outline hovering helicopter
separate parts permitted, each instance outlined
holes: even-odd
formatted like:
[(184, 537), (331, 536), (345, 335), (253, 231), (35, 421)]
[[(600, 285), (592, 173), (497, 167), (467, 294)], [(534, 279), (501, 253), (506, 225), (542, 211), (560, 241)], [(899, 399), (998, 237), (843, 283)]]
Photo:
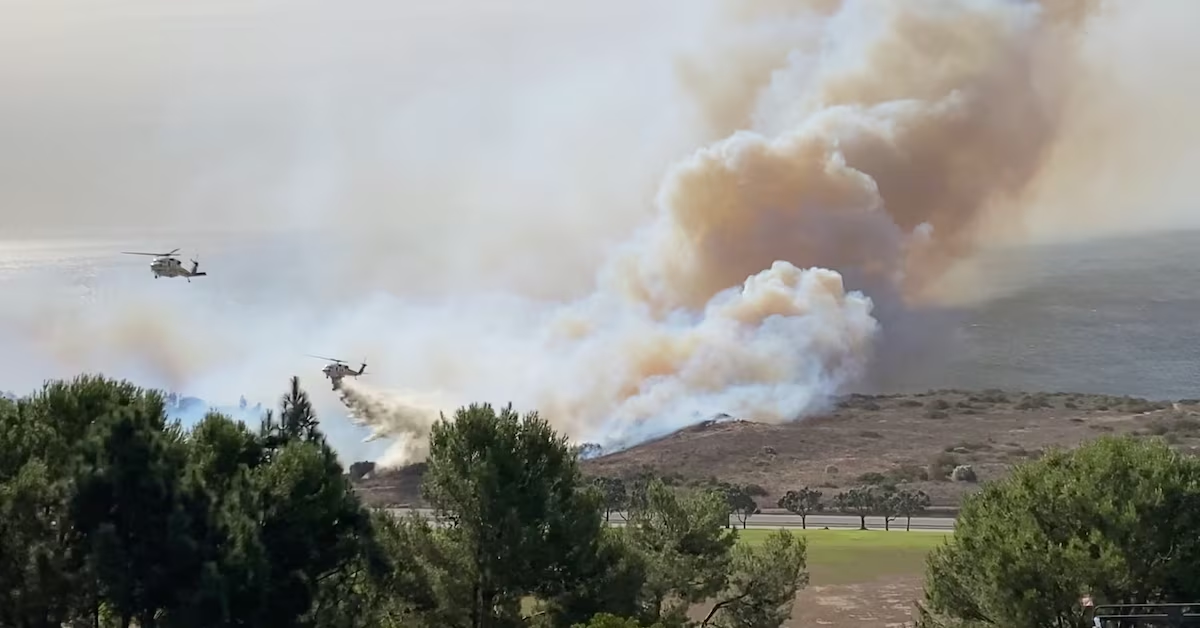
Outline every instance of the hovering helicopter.
[(308, 357), (332, 361), (321, 370), (332, 383), (332, 389), (337, 390), (343, 378), (348, 376), (356, 378), (364, 373), (367, 365), (364, 360), (361, 365), (360, 369), (356, 371), (350, 367), (344, 360), (312, 355), (308, 355)]
[(189, 283), (192, 277), (206, 276), (207, 272), (198, 272), (198, 261), (191, 259), (192, 265), (190, 270), (186, 269), (177, 258), (179, 248), (166, 253), (122, 252), (124, 254), (153, 256), (156, 258), (150, 263), (150, 268), (155, 278), (164, 277), (185, 277)]

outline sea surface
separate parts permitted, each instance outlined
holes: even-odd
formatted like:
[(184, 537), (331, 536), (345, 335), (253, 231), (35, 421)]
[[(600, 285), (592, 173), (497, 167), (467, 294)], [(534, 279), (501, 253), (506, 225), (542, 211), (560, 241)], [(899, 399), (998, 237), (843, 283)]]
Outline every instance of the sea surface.
[[(959, 312), (937, 359), (923, 361), (890, 380), (888, 388), (915, 390), (935, 388), (996, 388), (1124, 394), (1160, 399), (1200, 397), (1200, 248), (1200, 231), (1037, 247), (993, 255), (986, 260), (981, 278), (1002, 295)], [(120, 247), (138, 244), (79, 240), (0, 242), (0, 315), (13, 310), (3, 297), (36, 288), (68, 299), (118, 298), (122, 288), (180, 280), (153, 280), (145, 266), (150, 260), (113, 254)], [(305, 280), (303, 267), (245, 268), (216, 259), (218, 271), (238, 273), (239, 285), (260, 280), (299, 286)], [(229, 299), (246, 298), (246, 308), (268, 307), (244, 295), (228, 294)], [(0, 346), (6, 339), (6, 319), (0, 316)], [(24, 355), (31, 369), (38, 369), (38, 361)], [(0, 390), (13, 389), (0, 382)]]
[(910, 380), (896, 382), (897, 388), (1002, 388), (1018, 390), (1061, 391), (1130, 395), (1156, 399), (1200, 398), (1200, 232), (1186, 232), (1038, 247), (989, 257), (983, 275), (1002, 295), (964, 312), (954, 331), (954, 341), (939, 363), (927, 370), (916, 370)]

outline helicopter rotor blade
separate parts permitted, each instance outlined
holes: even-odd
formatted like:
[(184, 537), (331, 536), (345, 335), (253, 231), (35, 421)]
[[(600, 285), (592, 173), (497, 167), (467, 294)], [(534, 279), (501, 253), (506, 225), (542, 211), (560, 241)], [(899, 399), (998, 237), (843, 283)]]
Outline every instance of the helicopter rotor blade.
[(141, 255), (145, 256), (166, 257), (173, 257), (177, 256), (176, 249), (169, 253), (160, 253), (138, 252), (121, 252), (122, 254)]
[(339, 359), (309, 354), (304, 354), (308, 357), (319, 359), (326, 360), (338, 363), (344, 363), (345, 361)]

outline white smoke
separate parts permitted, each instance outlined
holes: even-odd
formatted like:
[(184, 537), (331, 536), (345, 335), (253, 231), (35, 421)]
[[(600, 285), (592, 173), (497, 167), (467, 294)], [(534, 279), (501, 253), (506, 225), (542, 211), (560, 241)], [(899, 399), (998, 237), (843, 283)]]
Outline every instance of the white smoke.
[[(1023, 192), (1055, 135), (1063, 101), (1061, 86), (1043, 83), (1071, 64), (1048, 57), (1070, 49), (1069, 37), (1087, 8), (1082, 1), (1063, 14), (1045, 15), (1037, 3), (909, 1), (886, 4), (825, 2), (787, 7), (814, 28), (792, 30), (796, 45), (763, 80), (743, 104), (754, 130), (740, 130), (686, 158), (668, 173), (659, 191), (656, 220), (618, 252), (601, 273), (597, 293), (551, 317), (557, 335), (537, 346), (535, 365), (501, 364), (502, 372), (525, 371), (525, 397), (572, 436), (608, 445), (633, 443), (720, 413), (767, 422), (794, 420), (817, 410), (846, 384), (864, 376), (877, 325), (868, 300), (858, 293), (844, 294), (842, 275), (825, 269), (800, 270), (797, 266), (829, 266), (854, 274), (886, 296), (918, 298), (975, 249), (993, 210)], [(719, 111), (728, 116), (731, 101), (723, 100)]]
[(338, 388), (339, 397), (349, 410), (349, 419), (352, 423), (370, 429), (366, 442), (382, 438), (390, 439), (392, 444), (383, 458), (376, 462), (381, 466), (392, 466), (423, 459), (428, 454), (428, 438), (433, 425), (442, 415), (438, 402), (430, 400), (422, 400), (420, 394), (412, 393), (398, 395), (379, 391), (363, 385), (353, 378), (345, 378)]
[(628, 444), (706, 419), (718, 412), (765, 421), (788, 421), (822, 408), (832, 393), (864, 373), (877, 323), (871, 316), (871, 301), (859, 293), (845, 294), (840, 275), (824, 269), (801, 270), (786, 262), (778, 262), (746, 280), (744, 285), (716, 294), (701, 311), (677, 310), (660, 319), (645, 307), (632, 307), (628, 301), (605, 301), (606, 294), (563, 311), (543, 350), (559, 362), (555, 371), (546, 370), (538, 405), (567, 428), (569, 435), (607, 445)]
[[(912, 347), (935, 342), (944, 327), (928, 314), (945, 276), (993, 240), (1024, 238), (1026, 224), (1088, 225), (1087, 203), (1071, 203), (1096, 173), (1120, 172), (1111, 185), (1144, 193), (1190, 189), (1190, 178), (1166, 187), (1152, 149), (1167, 145), (1180, 165), (1196, 142), (1163, 111), (1186, 111), (1198, 103), (1180, 70), (1197, 46), (1182, 35), (1189, 4), (1047, 0), (893, 1), (777, 0), (687, 2), (577, 5), (525, 0), (503, 11), (474, 0), (437, 5), (370, 0), (350, 11), (326, 0), (309, 0), (287, 20), (270, 0), (186, 9), (138, 0), (102, 12), (72, 14), (70, 0), (22, 3), (0, 26), (0, 68), (16, 85), (1, 109), (0, 207), (13, 228), (188, 229), (210, 225), (273, 232), (275, 242), (203, 247), (208, 278), (189, 284), (150, 280), (141, 263), (93, 273), (61, 295), (35, 274), (5, 284), (0, 340), (18, 361), (3, 377), (95, 370), (144, 378), (211, 399), (270, 400), (294, 373), (319, 373), (305, 352), (370, 361), (371, 371), (347, 389), (345, 402), (374, 438), (396, 438), (390, 462), (420, 458), (431, 417), (476, 400), (536, 409), (574, 438), (625, 445), (722, 412), (751, 420), (791, 420), (819, 410), (831, 395), (882, 367), (903, 368)], [(1103, 53), (1105, 41), (1130, 42), (1124, 18), (1146, 34), (1154, 24), (1175, 25), (1114, 64)], [(1108, 224), (1139, 225), (1142, 213), (1108, 202)], [(174, 234), (136, 248), (201, 247)], [(677, 43), (695, 39), (696, 52), (671, 66)], [(1103, 68), (1137, 89), (1115, 96)], [(188, 27), (166, 36), (157, 27), (183, 17)], [(669, 83), (679, 78), (693, 100), (682, 102)], [(1169, 57), (1161, 73), (1139, 70)], [(443, 391), (430, 399), (400, 391)], [(104, 246), (105, 256), (134, 246)], [(230, 18), (245, 29), (218, 28)], [(695, 34), (708, 17), (712, 33)], [(319, 235), (293, 237), (298, 226)]]
[[(547, 312), (546, 324), (526, 352), (531, 361), (520, 361), (521, 354), (487, 354), (501, 359), (494, 364), (476, 365), (483, 377), (506, 382), (505, 390), (538, 411), (575, 440), (596, 442), (607, 448), (635, 443), (705, 419), (719, 411), (763, 421), (788, 421), (823, 408), (833, 392), (864, 374), (877, 324), (871, 316), (871, 300), (859, 293), (845, 293), (840, 275), (825, 269), (801, 270), (786, 262), (778, 262), (737, 287), (719, 293), (699, 312), (680, 310), (660, 321), (647, 310), (605, 293)], [(451, 415), (454, 407), (472, 401), (383, 390), (357, 380), (345, 379), (339, 392), (355, 423), (371, 429), (369, 440), (386, 437), (396, 442), (380, 462), (386, 466), (419, 460), (424, 456), (430, 427), (442, 413)]]

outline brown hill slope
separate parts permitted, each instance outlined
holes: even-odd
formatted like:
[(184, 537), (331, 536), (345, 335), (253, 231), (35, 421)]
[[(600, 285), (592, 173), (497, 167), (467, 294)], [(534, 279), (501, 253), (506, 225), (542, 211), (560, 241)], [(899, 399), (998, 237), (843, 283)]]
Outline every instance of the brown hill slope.
[[(588, 474), (626, 477), (649, 471), (680, 484), (701, 484), (713, 479), (738, 484), (758, 484), (769, 492), (760, 503), (770, 508), (785, 490), (807, 486), (819, 487), (829, 495), (872, 479), (872, 473), (928, 492), (936, 505), (954, 505), (978, 484), (951, 481), (948, 477), (956, 465), (971, 465), (980, 482), (1000, 477), (1012, 464), (1038, 457), (1046, 447), (1071, 447), (1104, 433), (1131, 433), (1161, 436), (1183, 450), (1200, 451), (1200, 407), (1192, 399), (1179, 402), (1150, 402), (1135, 398), (1063, 393), (1022, 394), (993, 391), (936, 391), (914, 394), (848, 396), (831, 414), (786, 424), (767, 424), (733, 420), (707, 422), (633, 448), (583, 462)], [(418, 503), (420, 467), (380, 473), (358, 484), (365, 499), (376, 504)]]

